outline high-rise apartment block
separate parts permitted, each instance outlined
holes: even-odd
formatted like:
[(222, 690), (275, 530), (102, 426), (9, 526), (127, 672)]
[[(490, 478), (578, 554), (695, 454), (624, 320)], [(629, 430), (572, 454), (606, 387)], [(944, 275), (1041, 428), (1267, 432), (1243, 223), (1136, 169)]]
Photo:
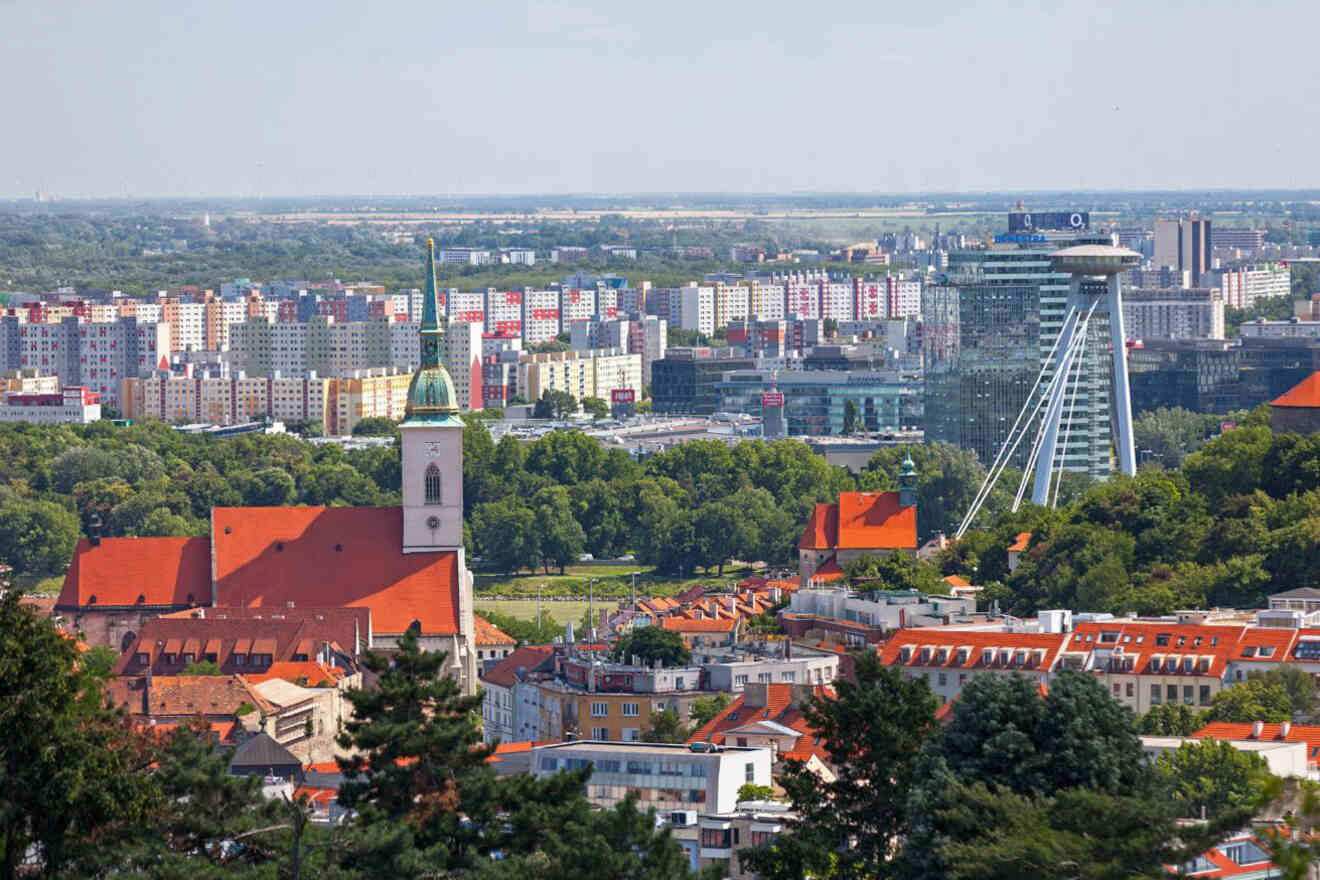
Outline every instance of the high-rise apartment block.
[(571, 351), (522, 355), (518, 363), (517, 386), (520, 394), (530, 401), (538, 399), (547, 390), (568, 392), (579, 400), (589, 397), (597, 397), (609, 401), (612, 391), (628, 389), (639, 396), (643, 390), (641, 356), (618, 349), (604, 349), (585, 352)]
[(1292, 296), (1291, 268), (1285, 263), (1244, 263), (1212, 271), (1208, 276), (1207, 283), (1219, 288), (1226, 307), (1242, 309), (1250, 307), (1262, 299)]
[(1191, 288), (1180, 290), (1153, 290), (1131, 289), (1124, 292), (1123, 311), (1125, 336), (1130, 340), (1158, 338), (1173, 339), (1224, 339), (1224, 302), (1218, 288)]
[(118, 409), (120, 380), (151, 372), (171, 350), (169, 326), (163, 323), (141, 322), (136, 318), (125, 318), (104, 322), (84, 322), (75, 317), (64, 317), (55, 322), (29, 323), (20, 321), (18, 315), (0, 316), (0, 369), (34, 369), (42, 374), (56, 376), (63, 387), (80, 386), (99, 395), (100, 403)]
[(446, 328), (444, 339), (444, 364), (452, 380), (457, 398), (457, 404), (462, 412), (483, 408), (482, 378), (483, 326), (478, 323), (452, 322)]

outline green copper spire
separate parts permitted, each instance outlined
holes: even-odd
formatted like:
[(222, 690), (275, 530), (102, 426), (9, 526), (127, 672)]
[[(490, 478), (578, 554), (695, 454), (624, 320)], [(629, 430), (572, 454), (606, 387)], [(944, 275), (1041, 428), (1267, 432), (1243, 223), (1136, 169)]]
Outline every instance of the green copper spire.
[(444, 331), (439, 319), (439, 313), (433, 239), (427, 239), (426, 279), (422, 320), (420, 329), (421, 341), (420, 364), (422, 368), (439, 366), (441, 361), (441, 349)]
[(458, 400), (450, 377), (442, 362), (442, 348), (444, 343), (445, 329), (440, 320), (434, 257), (434, 241), (428, 238), (427, 245), (425, 298), (420, 333), (420, 364), (411, 381), (407, 397), (405, 424), (440, 424), (460, 426)]

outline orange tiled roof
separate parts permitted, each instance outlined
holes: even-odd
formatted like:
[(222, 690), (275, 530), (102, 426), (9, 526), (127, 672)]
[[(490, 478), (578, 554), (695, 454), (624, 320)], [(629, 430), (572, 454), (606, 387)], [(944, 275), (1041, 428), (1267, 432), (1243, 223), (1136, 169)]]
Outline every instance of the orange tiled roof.
[(814, 581), (829, 582), (839, 580), (845, 577), (845, 573), (839, 565), (835, 557), (832, 557), (817, 569), (811, 576), (810, 580)]
[(969, 587), (973, 585), (964, 578), (958, 575), (950, 575), (943, 578), (944, 582), (948, 583), (951, 587)]
[(475, 644), (480, 646), (502, 644), (512, 645), (516, 643), (515, 639), (508, 635), (479, 615), (474, 614)]
[(901, 505), (899, 492), (841, 492), (837, 504), (816, 504), (799, 545), (803, 549), (916, 549), (916, 507)]
[(530, 672), (545, 663), (553, 654), (553, 648), (546, 646), (525, 646), (516, 649), (482, 675), (482, 681), (508, 688), (512, 687), (517, 680), (517, 674), (520, 667)]
[(251, 685), (274, 679), (281, 679), (295, 684), (301, 679), (306, 681), (308, 687), (315, 687), (324, 680), (335, 684), (344, 677), (343, 670), (337, 667), (332, 667), (316, 661), (284, 661), (272, 663), (264, 672), (257, 674), (244, 674), (247, 680)]
[(398, 635), (418, 620), (423, 634), (450, 634), (458, 631), (458, 561), (456, 552), (402, 554), (402, 513), (398, 507), (294, 507), (213, 508), (212, 519), (217, 605), (261, 606), (312, 605), (370, 607), (374, 632)]
[(1287, 407), (1320, 408), (1320, 371), (1317, 371), (1284, 394), (1270, 402), (1271, 407)]
[[(711, 742), (725, 745), (727, 733), (743, 726), (766, 720), (788, 727), (799, 735), (794, 746), (779, 753), (781, 758), (806, 761), (812, 754), (827, 762), (829, 757), (817, 738), (815, 732), (807, 723), (801, 709), (791, 706), (793, 685), (786, 683), (771, 683), (766, 685), (766, 701), (764, 706), (747, 708), (745, 694), (738, 696), (708, 723), (689, 736), (688, 742)], [(826, 684), (812, 687), (812, 696), (828, 696), (834, 692)]]
[[(899, 630), (880, 649), (881, 662), (887, 665), (902, 665), (922, 667), (944, 667), (964, 669), (1001, 669), (1027, 672), (1050, 669), (1064, 646), (1068, 634), (1028, 633), (1013, 633), (941, 628), (914, 628)], [(996, 649), (988, 658), (985, 651), (992, 648)], [(908, 649), (904, 662), (904, 648)]]
[(1211, 738), (1223, 740), (1244, 740), (1302, 742), (1307, 744), (1307, 762), (1314, 766), (1320, 758), (1320, 726), (1292, 724), (1287, 737), (1281, 736), (1281, 724), (1264, 724), (1260, 737), (1252, 737), (1253, 723), (1211, 722), (1192, 733), (1191, 737), (1199, 739)]
[(1123, 659), (1131, 661), (1130, 674), (1171, 674), (1222, 677), (1229, 660), (1237, 658), (1240, 652), (1240, 642), (1246, 626), (1187, 625), (1153, 622), (1113, 621), (1079, 623), (1064, 645), (1065, 653), (1089, 652), (1096, 647), (1121, 647)]
[(1032, 537), (1032, 532), (1020, 532), (1016, 535), (1014, 543), (1007, 548), (1007, 552), (1024, 552), (1027, 548)]
[(714, 618), (686, 619), (669, 617), (662, 620), (662, 627), (667, 630), (682, 632), (733, 632), (737, 622), (735, 618)]
[(75, 549), (56, 608), (73, 608), (135, 606), (158, 607), (209, 603), (211, 599), (211, 564), (207, 538), (103, 538), (95, 547), (86, 539), (81, 539)]

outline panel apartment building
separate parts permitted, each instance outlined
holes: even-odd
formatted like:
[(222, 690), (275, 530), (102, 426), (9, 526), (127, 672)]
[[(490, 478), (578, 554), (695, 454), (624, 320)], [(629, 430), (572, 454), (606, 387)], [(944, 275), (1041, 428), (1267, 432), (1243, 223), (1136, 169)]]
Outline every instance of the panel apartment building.
[(34, 369), (44, 375), (56, 376), (63, 387), (80, 386), (97, 394), (103, 406), (120, 409), (120, 384), (123, 379), (151, 373), (171, 351), (170, 327), (166, 323), (142, 322), (135, 318), (119, 318), (113, 321), (87, 322), (75, 317), (64, 317), (50, 323), (28, 323), (20, 321), (18, 314), (0, 317), (0, 370)]

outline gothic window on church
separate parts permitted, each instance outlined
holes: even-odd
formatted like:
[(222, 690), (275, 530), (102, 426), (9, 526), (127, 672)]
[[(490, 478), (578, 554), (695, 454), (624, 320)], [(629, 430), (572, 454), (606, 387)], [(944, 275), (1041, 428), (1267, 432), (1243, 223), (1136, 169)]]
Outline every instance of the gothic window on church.
[(433, 462), (427, 467), (424, 477), (424, 504), (429, 505), (440, 505), (442, 501), (442, 486), (440, 470)]

